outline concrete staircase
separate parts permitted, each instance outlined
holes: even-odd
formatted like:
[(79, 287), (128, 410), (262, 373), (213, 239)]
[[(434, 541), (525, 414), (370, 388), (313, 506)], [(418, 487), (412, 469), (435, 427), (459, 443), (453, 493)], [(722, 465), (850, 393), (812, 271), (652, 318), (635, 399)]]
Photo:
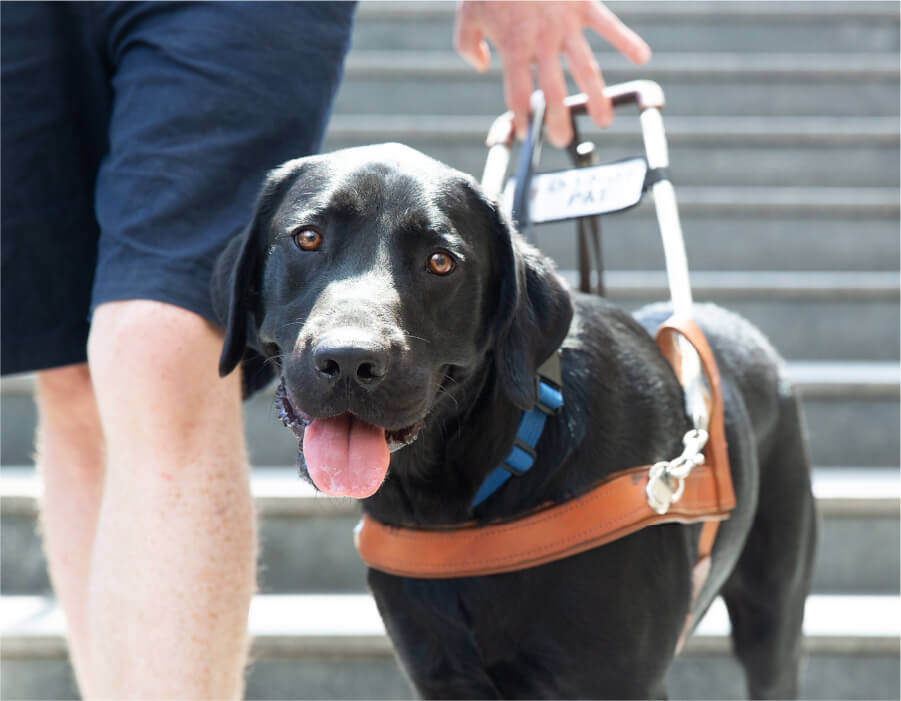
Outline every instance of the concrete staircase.
[[(804, 699), (898, 699), (899, 695), (899, 389), (898, 4), (893, 2), (610, 2), (612, 8), (655, 47), (655, 57), (647, 68), (633, 68), (601, 42), (594, 42), (608, 82), (644, 77), (659, 81), (668, 98), (665, 120), (696, 297), (721, 303), (757, 322), (783, 353), (804, 398), (822, 526), (814, 589), (805, 624), (807, 660), (802, 689)], [(364, 571), (349, 536), (358, 514), (355, 503), (315, 496), (294, 477), (295, 442), (277, 421), (268, 394), (247, 403), (246, 422), (253, 465), (253, 486), (261, 517), (261, 589), (251, 613), (255, 661), (249, 673), (248, 698), (409, 698), (412, 693), (394, 660), (364, 583)], [(485, 159), (482, 142), (492, 118), (504, 110), (498, 67), (477, 75), (451, 52), (452, 2), (366, 2), (359, 9), (356, 37), (325, 148), (392, 140), (403, 141), (478, 177)], [(66, 659), (62, 621), (49, 588), (35, 520), (40, 488), (30, 462), (34, 415), (31, 378), (17, 376), (0, 384), (3, 435), (0, 447), (0, 631), (3, 699), (73, 698), (75, 693)], [(649, 201), (633, 211), (603, 220), (609, 295), (630, 308), (667, 296), (653, 207)], [(742, 698), (741, 672), (728, 653), (728, 624), (722, 609), (713, 610), (671, 673), (671, 698)], [(625, 111), (607, 133), (585, 126), (604, 161), (642, 153), (634, 113)], [(571, 224), (537, 229), (537, 242), (573, 278), (575, 245)], [(563, 156), (546, 148), (544, 166), (563, 167)]]

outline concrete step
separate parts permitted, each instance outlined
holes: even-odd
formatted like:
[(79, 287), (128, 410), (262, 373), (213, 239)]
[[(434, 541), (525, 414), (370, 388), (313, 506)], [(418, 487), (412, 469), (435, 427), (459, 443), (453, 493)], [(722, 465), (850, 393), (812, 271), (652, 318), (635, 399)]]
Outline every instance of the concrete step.
[[(802, 396), (814, 464), (829, 466), (851, 465), (874, 466), (894, 465), (899, 463), (899, 366), (892, 363), (825, 362), (817, 363), (789, 364), (790, 377), (795, 377)], [(0, 465), (30, 464), (32, 460), (35, 410), (31, 392), (32, 380), (27, 376), (4, 378), (0, 385), (0, 410), (3, 420), (0, 426)], [(296, 444), (292, 434), (282, 427), (273, 408), (273, 393), (269, 389), (260, 392), (245, 404), (245, 427), (252, 464), (291, 464), (296, 454)], [(829, 321), (829, 332), (841, 337), (844, 333), (844, 319), (841, 326)], [(798, 366), (804, 368), (802, 374), (796, 375)]]
[[(673, 182), (680, 185), (882, 187), (898, 183), (898, 117), (880, 118), (676, 117), (666, 120)], [(402, 142), (467, 173), (480, 176), (487, 152), (483, 145), (490, 119), (476, 117), (367, 115), (335, 116), (327, 133), (326, 150), (391, 141)], [(626, 114), (617, 119), (613, 127), (604, 133), (585, 122), (583, 137), (595, 142), (602, 163), (645, 154), (636, 115)], [(567, 155), (560, 149), (546, 149), (542, 155), (541, 170), (551, 171), (571, 168)]]
[[(365, 568), (353, 547), (351, 533), (359, 517), (359, 506), (354, 500), (326, 498), (297, 476), (295, 467), (254, 467), (252, 488), (260, 519), (260, 591), (267, 594), (326, 592), (360, 592), (365, 590)], [(849, 594), (887, 594), (899, 591), (899, 499), (901, 492), (897, 468), (815, 468), (813, 481), (821, 519), (820, 540), (813, 587), (816, 593)], [(32, 467), (3, 467), (0, 471), (0, 510), (2, 514), (0, 589), (4, 595), (47, 594), (51, 593), (36, 522), (41, 487)]]
[[(765, 333), (784, 357), (791, 359), (802, 358), (811, 361), (833, 361), (853, 358), (859, 361), (888, 361), (896, 359), (899, 342), (898, 316), (899, 280), (897, 273), (843, 273), (751, 272), (745, 273), (700, 271), (692, 274), (693, 295), (697, 302), (714, 302), (745, 316)], [(664, 272), (650, 271), (611, 272), (604, 275), (608, 288), (607, 296), (630, 310), (670, 296)], [(578, 286), (578, 273), (563, 268), (562, 273), (573, 287)], [(572, 231), (568, 237), (573, 247), (575, 238)], [(842, 334), (833, 333), (838, 325), (844, 330)], [(538, 241), (545, 248), (545, 238)]]
[[(689, 263), (697, 271), (772, 271), (798, 273), (862, 271), (897, 274), (899, 250), (897, 189), (885, 188), (705, 188), (675, 185)], [(664, 265), (659, 230), (652, 198), (647, 197), (641, 205), (630, 211), (602, 218), (605, 267), (608, 271), (662, 270)], [(534, 228), (535, 242), (564, 269), (577, 267), (575, 226), (571, 221)]]
[[(624, 21), (643, 36), (658, 53), (690, 50), (710, 52), (780, 52), (788, 50), (803, 53), (828, 51), (840, 53), (893, 51), (898, 48), (898, 6), (891, 2), (829, 2), (819, 7), (802, 2), (612, 2), (607, 5)], [(438, 50), (452, 48), (452, 31), (455, 2), (372, 2), (360, 4), (353, 47), (357, 49)], [(609, 52), (611, 47), (598, 37), (589, 36), (591, 43), (598, 51)]]
[[(373, 601), (368, 595), (256, 596), (250, 610), (249, 627), (254, 639), (246, 699), (287, 698), (412, 698), (412, 692), (398, 668)], [(898, 699), (899, 601), (897, 596), (867, 597), (813, 596), (808, 600), (804, 624), (806, 664), (800, 697), (807, 699)], [(51, 599), (42, 597), (1, 597), (0, 602), (0, 631), (2, 646), (2, 694), (5, 699), (74, 698), (75, 691), (66, 675), (64, 624), (60, 611)], [(673, 698), (745, 698), (743, 683), (736, 662), (729, 656), (728, 621), (723, 603), (717, 600), (668, 676), (669, 695)]]
[[(694, 46), (692, 53), (668, 53), (660, 48), (648, 64), (636, 67), (617, 54), (598, 56), (607, 84), (638, 79), (651, 79), (660, 83), (667, 98), (666, 114), (676, 116), (726, 116), (889, 117), (898, 115), (899, 75), (897, 52), (848, 54), (822, 53), (807, 55), (795, 53), (700, 53)], [(351, 51), (346, 61), (345, 77), (335, 102), (334, 115), (484, 115), (493, 117), (505, 111), (500, 63), (496, 60), (484, 73), (477, 73), (452, 51)], [(568, 82), (570, 92), (577, 92), (574, 82)]]

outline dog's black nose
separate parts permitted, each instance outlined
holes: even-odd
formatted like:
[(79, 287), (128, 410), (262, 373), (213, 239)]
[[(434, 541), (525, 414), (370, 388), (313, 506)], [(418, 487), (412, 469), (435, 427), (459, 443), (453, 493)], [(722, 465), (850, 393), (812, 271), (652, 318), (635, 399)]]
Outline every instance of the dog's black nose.
[(390, 358), (389, 349), (386, 344), (375, 337), (345, 330), (339, 330), (321, 337), (313, 347), (312, 357), (315, 368), (320, 377), (330, 382), (346, 378), (365, 386), (372, 386), (381, 382), (386, 376)]

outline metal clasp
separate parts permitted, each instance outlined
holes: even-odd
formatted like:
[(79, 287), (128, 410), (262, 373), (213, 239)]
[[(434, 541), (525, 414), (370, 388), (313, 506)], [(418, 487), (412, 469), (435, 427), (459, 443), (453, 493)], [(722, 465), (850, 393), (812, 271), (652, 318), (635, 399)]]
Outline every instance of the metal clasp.
[(665, 514), (673, 503), (679, 502), (684, 492), (685, 480), (693, 468), (703, 463), (704, 459), (703, 451), (708, 439), (707, 431), (700, 429), (691, 429), (683, 438), (684, 449), (681, 455), (673, 460), (658, 462), (649, 469), (649, 480), (645, 490), (649, 506), (659, 514)]

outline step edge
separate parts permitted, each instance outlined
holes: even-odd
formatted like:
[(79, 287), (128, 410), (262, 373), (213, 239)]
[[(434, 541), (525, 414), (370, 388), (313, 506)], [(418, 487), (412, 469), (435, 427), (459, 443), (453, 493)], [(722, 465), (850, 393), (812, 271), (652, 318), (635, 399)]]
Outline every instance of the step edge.
[[(697, 270), (691, 272), (692, 290), (699, 296), (716, 294), (737, 297), (744, 295), (762, 295), (771, 300), (774, 294), (801, 299), (818, 298), (826, 300), (844, 301), (849, 298), (870, 300), (879, 299), (898, 301), (901, 290), (901, 275), (892, 271), (879, 272), (759, 271), (713, 271)], [(609, 270), (604, 272), (605, 284), (611, 296), (634, 294), (641, 295), (668, 292), (668, 280), (664, 270)], [(578, 279), (578, 270), (562, 268), (557, 271), (570, 282)]]
[[(318, 638), (283, 636), (254, 636), (251, 640), (251, 659), (287, 657), (291, 658), (301, 655), (321, 657), (332, 656), (348, 657), (363, 656), (379, 656), (394, 657), (394, 651), (388, 636), (355, 637), (323, 636)], [(832, 638), (820, 636), (805, 636), (802, 646), (803, 652), (808, 655), (873, 656), (888, 656), (897, 655), (901, 649), (897, 637), (869, 638), (854, 636), (842, 638)], [(4, 636), (0, 640), (0, 659), (6, 660), (21, 659), (63, 659), (68, 657), (68, 646), (62, 635), (42, 637)], [(682, 655), (726, 654), (731, 654), (731, 641), (727, 635), (712, 636), (694, 635), (687, 640)]]
[[(282, 654), (327, 650), (342, 653), (392, 651), (373, 600), (369, 594), (327, 595), (256, 595), (251, 609), (250, 628), (255, 654), (265, 654), (268, 646)], [(297, 607), (304, 600), (310, 606), (331, 600), (352, 602), (357, 610), (365, 613), (371, 627), (366, 631), (322, 632), (302, 632), (266, 631), (261, 614), (254, 615), (253, 610), (284, 603)], [(27, 624), (5, 624), (0, 630), (1, 654), (3, 658), (66, 656), (64, 625), (57, 603), (52, 597), (32, 596), (4, 596), (0, 598), (8, 610), (24, 602), (38, 604), (44, 615), (43, 627), (39, 630), (29, 629)], [(804, 648), (807, 653), (872, 654), (897, 654), (901, 648), (899, 635), (879, 629), (872, 632), (810, 632), (805, 634)], [(847, 596), (813, 595), (808, 598), (808, 615), (811, 608), (822, 610), (827, 605), (833, 613), (836, 606), (850, 607), (856, 601), (898, 610), (899, 596)], [(717, 620), (711, 625), (702, 624), (685, 650), (695, 652), (729, 648), (728, 621)], [(721, 619), (725, 614), (722, 600), (717, 600), (713, 608), (714, 618)]]
[[(625, 22), (634, 19), (683, 19), (688, 22), (712, 17), (740, 20), (747, 18), (758, 19), (778, 19), (795, 18), (801, 20), (826, 17), (835, 20), (897, 18), (898, 12), (891, 3), (822, 3), (822, 9), (816, 13), (808, 3), (773, 3), (745, 2), (715, 3), (625, 2), (613, 0), (608, 6)], [(403, 0), (392, 2), (375, 2), (369, 0), (360, 4), (356, 15), (357, 21), (361, 23), (373, 21), (408, 18), (413, 21), (420, 21), (425, 17), (447, 19), (454, 17), (456, 4), (449, 1), (410, 2)]]
[[(882, 361), (863, 362), (847, 361), (825, 361), (821, 362), (789, 361), (787, 365), (790, 378), (794, 372), (794, 383), (813, 391), (829, 388), (830, 396), (850, 390), (864, 396), (891, 396), (898, 391), (899, 383), (899, 366), (894, 363)], [(24, 373), (20, 375), (4, 377), (0, 386), (0, 394), (9, 397), (29, 397), (33, 395), (33, 373)], [(811, 372), (824, 372), (829, 369), (829, 376), (811, 377)], [(870, 373), (870, 378), (861, 376)], [(855, 368), (866, 368), (857, 372)]]
[[(709, 141), (738, 140), (750, 141), (756, 145), (762, 142), (788, 142), (843, 145), (849, 142), (856, 146), (871, 144), (899, 144), (897, 117), (782, 117), (760, 116), (687, 117), (673, 116), (666, 120), (667, 139), (671, 145)], [(491, 118), (483, 115), (448, 116), (444, 115), (422, 115), (418, 116), (344, 113), (333, 117), (326, 132), (326, 143), (337, 138), (364, 139), (368, 142), (389, 141), (396, 137), (425, 139), (430, 137), (446, 142), (466, 140), (477, 146), (484, 141)], [(637, 137), (641, 133), (636, 123), (619, 119), (609, 129), (601, 129), (587, 123), (584, 136), (617, 142)]]
[[(820, 513), (826, 517), (857, 518), (898, 518), (901, 511), (901, 473), (897, 468), (831, 467), (815, 467), (813, 471), (813, 487)], [(343, 518), (360, 516), (360, 504), (349, 499), (334, 498), (315, 493), (312, 487), (298, 477), (295, 481), (284, 476), (289, 469), (272, 466), (253, 467), (252, 490), (258, 514), (265, 518), (305, 518), (324, 517)], [(37, 516), (41, 487), (33, 469), (26, 466), (4, 466), (0, 472), (0, 512), (3, 516), (33, 518)], [(836, 473), (848, 473), (847, 481), (836, 477)], [(858, 480), (851, 476), (858, 471)]]
[[(890, 52), (847, 52), (843, 53), (801, 52), (688, 52), (672, 51), (657, 53), (648, 64), (636, 67), (611, 50), (595, 52), (604, 65), (604, 74), (630, 79), (634, 77), (657, 79), (683, 76), (692, 79), (764, 77), (771, 80), (854, 79), (883, 80), (899, 76), (898, 56)], [(363, 49), (351, 48), (345, 63), (345, 81), (374, 76), (395, 77), (441, 77), (479, 81), (500, 79), (503, 68), (497, 58), (493, 58), (485, 72), (477, 72), (451, 49)]]

